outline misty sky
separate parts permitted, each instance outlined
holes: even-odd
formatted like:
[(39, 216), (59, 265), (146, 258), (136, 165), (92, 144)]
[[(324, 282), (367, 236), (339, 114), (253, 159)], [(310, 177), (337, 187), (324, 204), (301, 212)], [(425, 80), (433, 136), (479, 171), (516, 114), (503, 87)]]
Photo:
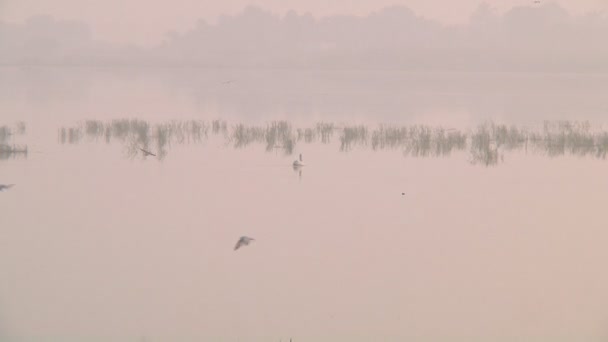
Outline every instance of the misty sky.
[[(470, 15), (482, 1), (478, 0), (461, 0), (457, 1), (435, 0), (257, 0), (176, 0), (161, 2), (153, 2), (146, 0), (56, 0), (52, 1), (30, 0), (0, 0), (0, 21), (13, 22), (21, 22), (32, 16), (44, 14), (53, 16), (58, 19), (65, 19), (83, 21), (90, 25), (94, 38), (113, 42), (132, 43), (151, 45), (162, 41), (168, 31), (173, 30), (180, 32), (192, 28), (200, 17), (212, 23), (221, 14), (235, 14), (248, 5), (255, 5), (282, 15), (289, 10), (294, 10), (300, 13), (309, 12), (316, 16), (323, 16), (336, 14), (365, 15), (391, 5), (401, 5), (409, 7), (419, 15), (448, 24), (463, 23), (467, 21)], [(558, 4), (575, 14), (608, 10), (608, 0), (563, 0)], [(516, 6), (534, 6), (533, 0), (486, 0), (499, 11), (504, 11)]]

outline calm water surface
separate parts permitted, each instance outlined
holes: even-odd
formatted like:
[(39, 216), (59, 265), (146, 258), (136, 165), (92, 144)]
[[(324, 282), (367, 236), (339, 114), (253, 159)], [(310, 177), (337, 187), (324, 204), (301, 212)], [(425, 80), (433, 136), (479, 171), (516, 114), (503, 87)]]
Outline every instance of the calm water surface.
[[(208, 71), (171, 71), (153, 72), (119, 70), (5, 69), (0, 71), (0, 126), (26, 122), (26, 132), (5, 137), (8, 144), (28, 146), (28, 153), (0, 159), (0, 184), (17, 184), (0, 195), (0, 340), (4, 341), (278, 341), (464, 341), (605, 341), (608, 337), (608, 275), (604, 270), (608, 252), (608, 218), (605, 214), (608, 162), (596, 154), (601, 135), (593, 136), (593, 153), (569, 152), (555, 155), (548, 149), (504, 149), (504, 158), (495, 163), (472, 163), (470, 146), (439, 156), (417, 157), (398, 148), (372, 149), (370, 136), (380, 123), (455, 128), (469, 135), (487, 119), (542, 131), (543, 120), (587, 121), (603, 133), (608, 104), (600, 93), (608, 88), (608, 77), (562, 75), (393, 75), (389, 73)], [(169, 140), (163, 159), (133, 153), (138, 140), (93, 138), (84, 131), (79, 141), (61, 141), (61, 129), (83, 128), (87, 119), (105, 124), (119, 118), (137, 118), (154, 126), (173, 120), (228, 120), (227, 131), (192, 142)], [(367, 141), (342, 151), (339, 131), (328, 141), (297, 141), (292, 150), (267, 148), (264, 140), (236, 147), (230, 133), (237, 124), (262, 127), (273, 120), (286, 120), (296, 127), (312, 127), (319, 121), (370, 127)], [(241, 234), (256, 238), (254, 243), (235, 252), (232, 248)], [(292, 161), (302, 152), (306, 167), (294, 171)], [(157, 137), (147, 146), (157, 153)], [(229, 89), (220, 82), (236, 79)]]

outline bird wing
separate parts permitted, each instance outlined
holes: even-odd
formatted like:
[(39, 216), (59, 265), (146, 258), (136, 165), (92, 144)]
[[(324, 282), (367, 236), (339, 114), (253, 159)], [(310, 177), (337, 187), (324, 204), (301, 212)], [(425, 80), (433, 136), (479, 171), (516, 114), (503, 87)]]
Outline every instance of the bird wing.
[(143, 155), (149, 155), (156, 156), (155, 154), (142, 148), (138, 148), (145, 154)]
[(234, 248), (234, 250), (236, 250), (240, 248), (244, 243), (244, 242), (243, 238), (242, 238), (238, 240)]

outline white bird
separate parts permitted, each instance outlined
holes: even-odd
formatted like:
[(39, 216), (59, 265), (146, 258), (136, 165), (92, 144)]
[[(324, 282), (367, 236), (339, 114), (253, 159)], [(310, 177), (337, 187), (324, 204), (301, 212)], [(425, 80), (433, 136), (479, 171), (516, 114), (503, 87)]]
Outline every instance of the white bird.
[(6, 185), (4, 184), (0, 184), (0, 192), (2, 192), (11, 188), (15, 185), (14, 184), (10, 184)]
[(293, 167), (299, 167), (304, 166), (303, 160), (302, 158), (302, 154), (299, 154), (299, 159), (296, 159), (293, 163)]
[(255, 239), (245, 236), (242, 236), (237, 242), (234, 248), (235, 251), (240, 248), (240, 247), (249, 245), (250, 242), (255, 241)]

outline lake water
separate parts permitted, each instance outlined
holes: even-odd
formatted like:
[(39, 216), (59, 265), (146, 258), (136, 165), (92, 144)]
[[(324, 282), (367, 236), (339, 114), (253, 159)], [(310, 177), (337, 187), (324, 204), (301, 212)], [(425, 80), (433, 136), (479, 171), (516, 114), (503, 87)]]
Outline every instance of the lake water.
[[(0, 341), (308, 341), (608, 341), (608, 273), (604, 270), (608, 254), (608, 216), (604, 213), (608, 186), (606, 152), (608, 145), (608, 76), (499, 74), (416, 74), (384, 71), (180, 70), (45, 68), (0, 68), (0, 124), (12, 133), (0, 136), (0, 144), (27, 148), (27, 153), (6, 153), (0, 160), (0, 184), (16, 184), (0, 194)], [(234, 245), (242, 234), (257, 240), (234, 252)], [(301, 152), (305, 166), (293, 169), (292, 164)], [(145, 157), (138, 148), (144, 148), (158, 155)]]

